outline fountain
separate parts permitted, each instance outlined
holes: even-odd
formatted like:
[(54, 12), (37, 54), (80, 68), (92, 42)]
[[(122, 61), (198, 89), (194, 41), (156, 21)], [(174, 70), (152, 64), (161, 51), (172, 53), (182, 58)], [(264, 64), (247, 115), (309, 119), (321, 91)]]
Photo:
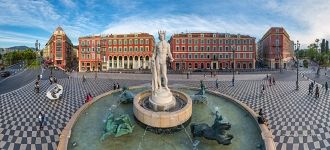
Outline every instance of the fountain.
[[(258, 124), (256, 114), (248, 107), (233, 98), (211, 91), (206, 91), (205, 85), (201, 81), (201, 88), (197, 90), (179, 85), (168, 87), (168, 82), (166, 74), (166, 56), (168, 55), (171, 61), (174, 61), (169, 50), (169, 46), (165, 39), (165, 32), (159, 32), (161, 42), (157, 43), (156, 50), (153, 54), (151, 67), (152, 75), (152, 81), (151, 88), (145, 85), (125, 88), (124, 91), (111, 91), (96, 97), (94, 101), (81, 107), (71, 119), (68, 124), (62, 132), (58, 149), (107, 149), (111, 148), (120, 149), (143, 149), (147, 150), (156, 149), (178, 149), (182, 150), (197, 149), (223, 149), (232, 150), (243, 149), (270, 150), (274, 149), (274, 143), (270, 133), (263, 124)], [(194, 105), (191, 97), (198, 99)], [(161, 85), (161, 76), (165, 82)], [(117, 117), (114, 116), (119, 116), (119, 122), (115, 121)], [(133, 104), (131, 102), (134, 95)], [(110, 116), (106, 115), (110, 112)]]

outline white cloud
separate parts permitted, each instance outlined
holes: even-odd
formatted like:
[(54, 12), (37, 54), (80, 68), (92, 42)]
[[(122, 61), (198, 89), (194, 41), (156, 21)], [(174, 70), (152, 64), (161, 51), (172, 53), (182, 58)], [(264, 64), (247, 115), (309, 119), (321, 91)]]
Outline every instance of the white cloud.
[(38, 42), (46, 43), (48, 39), (44, 37), (36, 36), (25, 34), (13, 32), (6, 31), (0, 30), (0, 43), (3, 42), (9, 42), (25, 44), (31, 44), (35, 43), (35, 40), (37, 39), (40, 41)]
[(316, 38), (322, 39), (320, 38), (325, 38), (330, 39), (330, 26), (329, 28), (330, 20), (330, 1), (324, 0), (291, 0), (286, 1), (266, 0), (264, 7), (269, 8), (269, 10), (291, 18), (298, 22), (301, 25), (305, 26), (304, 30), (295, 29), (298, 28), (293, 26), (289, 28), (293, 29), (290, 35), (292, 39), (300, 41), (305, 48), (309, 44), (314, 42)]
[(195, 15), (179, 15), (181, 16), (173, 15), (166, 15), (168, 16), (158, 17), (134, 16), (123, 19), (113, 23), (109, 24), (107, 29), (102, 33), (115, 33), (113, 34), (125, 33), (146, 32), (155, 35), (157, 34), (158, 30), (166, 30), (170, 34), (185, 32), (221, 32), (236, 33), (249, 35), (254, 36), (262, 36), (259, 34), (265, 31), (266, 26), (251, 23), (244, 20), (238, 19), (234, 22), (230, 22), (220, 17), (202, 17)]
[(62, 3), (63, 4), (67, 7), (72, 8), (76, 7), (76, 4), (72, 1), (74, 0), (60, 0)]

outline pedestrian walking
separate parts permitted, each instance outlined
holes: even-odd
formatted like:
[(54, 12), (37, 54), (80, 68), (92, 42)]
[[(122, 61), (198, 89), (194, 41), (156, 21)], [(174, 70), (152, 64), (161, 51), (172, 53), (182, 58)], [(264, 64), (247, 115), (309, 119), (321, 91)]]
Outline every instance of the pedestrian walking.
[(82, 81), (85, 82), (86, 80), (85, 76), (83, 74), (82, 79)]
[(116, 90), (117, 86), (115, 82), (113, 85), (113, 90)]
[(315, 96), (315, 98), (319, 98), (319, 89), (318, 85), (316, 85)]
[(325, 86), (326, 91), (328, 91), (328, 85), (326, 81)]
[(118, 82), (117, 81), (117, 85), (116, 89), (120, 89), (120, 86)]
[(270, 76), (269, 78), (269, 86), (273, 85), (272, 84), (272, 80)]
[(40, 86), (39, 81), (36, 81), (35, 85), (35, 89), (36, 93), (39, 93)]
[(40, 111), (38, 117), (39, 125), (39, 129), (42, 130), (43, 128), (44, 116)]
[(261, 94), (263, 95), (265, 90), (265, 86), (266, 85), (262, 84)]
[(204, 78), (206, 78), (206, 74), (204, 72)]
[(312, 83), (309, 84), (309, 90), (308, 88), (309, 92), (308, 95), (312, 95), (313, 87), (312, 88)]
[(218, 90), (219, 86), (218, 79), (216, 79), (216, 87)]
[(187, 79), (189, 79), (189, 72), (187, 72)]
[(268, 78), (268, 73), (266, 76), (267, 80)]

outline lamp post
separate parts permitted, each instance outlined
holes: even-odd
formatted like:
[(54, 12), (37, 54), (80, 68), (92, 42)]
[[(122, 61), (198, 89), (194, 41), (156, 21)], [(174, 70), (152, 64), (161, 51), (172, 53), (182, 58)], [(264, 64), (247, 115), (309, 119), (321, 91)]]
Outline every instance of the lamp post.
[(233, 60), (232, 67), (233, 72), (232, 85), (233, 87), (235, 84), (234, 85), (235, 81), (235, 45), (233, 45), (231, 46), (232, 50), (232, 56)]
[(299, 85), (298, 80), (299, 82), (298, 77), (298, 72), (299, 64), (298, 53), (300, 46), (300, 44), (298, 40), (297, 39), (297, 43), (294, 44), (296, 48), (296, 61), (297, 73), (296, 86), (296, 90), (299, 90)]

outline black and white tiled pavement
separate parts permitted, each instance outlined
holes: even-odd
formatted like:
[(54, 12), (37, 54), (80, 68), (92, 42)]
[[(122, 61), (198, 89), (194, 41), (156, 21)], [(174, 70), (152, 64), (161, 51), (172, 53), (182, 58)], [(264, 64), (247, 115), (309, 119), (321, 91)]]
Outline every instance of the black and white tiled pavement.
[[(50, 85), (47, 80), (41, 80), (41, 93), (35, 95), (34, 88), (34, 83), (31, 83), (17, 90), (0, 95), (0, 149), (20, 150), (49, 149), (56, 149), (61, 131), (74, 113), (84, 102), (86, 94), (89, 92), (94, 96), (101, 94), (113, 89), (113, 83), (117, 82), (122, 85), (139, 85), (147, 81), (120, 80), (88, 79), (84, 83), (79, 79), (75, 78), (69, 79), (65, 79), (59, 79), (58, 83), (64, 86), (64, 90), (63, 97), (59, 100), (53, 101), (46, 99), (45, 92)], [(42, 112), (45, 116), (46, 123), (43, 130), (39, 131), (39, 125), (37, 119), (38, 112)]]
[[(269, 86), (267, 81), (237, 81), (235, 87), (231, 87), (231, 82), (220, 82), (219, 90), (215, 88), (215, 82), (205, 82), (207, 87), (211, 90), (214, 90), (232, 96), (246, 104), (257, 112), (261, 108), (264, 110), (265, 114), (269, 120), (270, 128), (274, 136), (274, 140), (276, 144), (276, 149), (281, 150), (312, 150), (317, 149), (326, 150), (330, 150), (330, 91), (326, 92), (324, 88), (321, 88), (320, 97), (317, 99), (312, 96), (308, 95), (308, 87), (309, 81), (300, 81), (300, 87), (299, 91), (295, 91), (295, 81), (277, 81), (275, 86)], [(266, 89), (263, 95), (261, 93), (261, 85), (266, 84)], [(198, 86), (198, 83), (190, 83), (191, 86)]]
[[(235, 87), (231, 87), (231, 82), (227, 81), (221, 81), (218, 89), (215, 88), (215, 82), (208, 81), (204, 83), (211, 90), (215, 90), (234, 97), (243, 102), (256, 111), (261, 107), (265, 112), (265, 114), (269, 120), (270, 128), (274, 136), (274, 140), (276, 144), (276, 149), (281, 150), (320, 149), (325, 150), (330, 149), (330, 90), (327, 94), (321, 87), (320, 99), (316, 99), (308, 94), (308, 88), (309, 81), (300, 81), (300, 87), (299, 91), (295, 91), (295, 81), (277, 81), (275, 86), (269, 86), (266, 81), (236, 81)], [(48, 100), (45, 96), (45, 91), (49, 85), (48, 80), (41, 80), (41, 94), (34, 94), (33, 90), (34, 84), (31, 83), (17, 90), (4, 94), (0, 95), (0, 149), (56, 149), (61, 131), (74, 112), (84, 103), (85, 95), (89, 92), (94, 96), (111, 90), (114, 82), (118, 82), (122, 85), (138, 85), (151, 82), (149, 81), (127, 80), (97, 79), (89, 79), (84, 83), (79, 79), (74, 78), (70, 79), (59, 79), (58, 82), (65, 88), (62, 100), (52, 101)], [(46, 124), (43, 130), (39, 132), (37, 117), (39, 111), (43, 112), (46, 116)], [(170, 80), (170, 84), (183, 84), (190, 86), (198, 87), (200, 82), (191, 82), (181, 81), (171, 82)], [(267, 85), (265, 93), (262, 96), (260, 93), (262, 84)]]

